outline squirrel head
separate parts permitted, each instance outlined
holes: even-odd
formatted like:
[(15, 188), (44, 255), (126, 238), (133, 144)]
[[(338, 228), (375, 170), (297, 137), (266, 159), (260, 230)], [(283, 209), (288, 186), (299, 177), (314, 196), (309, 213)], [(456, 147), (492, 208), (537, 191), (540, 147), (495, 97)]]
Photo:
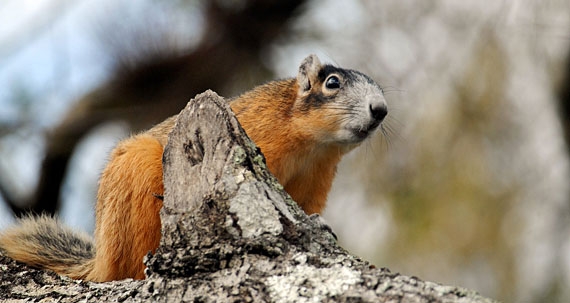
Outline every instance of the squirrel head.
[(298, 90), (295, 108), (305, 114), (299, 120), (300, 126), (310, 124), (314, 130), (314, 136), (322, 142), (354, 146), (368, 137), (380, 124), (388, 113), (386, 101), (381, 87), (373, 80), (363, 73), (353, 70), (340, 68), (327, 64), (322, 65), (317, 55), (311, 54), (302, 61), (299, 67), (297, 78)]

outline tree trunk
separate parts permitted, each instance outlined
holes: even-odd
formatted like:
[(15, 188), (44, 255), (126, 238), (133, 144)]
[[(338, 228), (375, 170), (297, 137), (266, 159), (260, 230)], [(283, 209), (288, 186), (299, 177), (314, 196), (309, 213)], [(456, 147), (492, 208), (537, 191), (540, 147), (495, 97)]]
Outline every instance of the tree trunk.
[(379, 269), (338, 247), (333, 235), (318, 217), (305, 215), (266, 168), (264, 159), (255, 145), (246, 135), (225, 101), (209, 90), (191, 100), (179, 116), (177, 123), (171, 134), (163, 156), (165, 189), (164, 204), (161, 214), (163, 234), (159, 250), (145, 259), (147, 279), (142, 281), (125, 280), (107, 283), (95, 283), (71, 280), (52, 273), (29, 268), (0, 255), (0, 300), (37, 300), (67, 302), (95, 302), (104, 301), (137, 302), (157, 301), (162, 302), (427, 302), (494, 302), (470, 290), (423, 281), (417, 278), (393, 274), (387, 269)]

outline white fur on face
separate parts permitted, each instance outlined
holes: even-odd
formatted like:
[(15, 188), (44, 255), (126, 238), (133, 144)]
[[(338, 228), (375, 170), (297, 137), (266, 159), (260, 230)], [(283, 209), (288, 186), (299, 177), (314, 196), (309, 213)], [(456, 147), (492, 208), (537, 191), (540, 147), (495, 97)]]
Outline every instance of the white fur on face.
[(387, 111), (387, 104), (381, 89), (377, 84), (362, 74), (353, 71), (349, 71), (351, 79), (347, 81), (342, 91), (338, 94), (334, 103), (329, 105), (344, 111), (343, 117), (339, 119), (339, 128), (335, 133), (331, 141), (347, 144), (359, 143), (368, 137), (376, 130), (383, 120), (373, 116), (371, 108), (380, 108)]

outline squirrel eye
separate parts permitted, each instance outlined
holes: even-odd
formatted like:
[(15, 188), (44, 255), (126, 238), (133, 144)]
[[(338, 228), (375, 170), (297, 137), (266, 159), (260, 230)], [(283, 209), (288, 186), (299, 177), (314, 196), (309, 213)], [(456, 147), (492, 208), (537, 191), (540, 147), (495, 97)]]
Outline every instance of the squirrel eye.
[(338, 77), (333, 75), (328, 78), (325, 83), (327, 89), (336, 89), (340, 88), (340, 81)]

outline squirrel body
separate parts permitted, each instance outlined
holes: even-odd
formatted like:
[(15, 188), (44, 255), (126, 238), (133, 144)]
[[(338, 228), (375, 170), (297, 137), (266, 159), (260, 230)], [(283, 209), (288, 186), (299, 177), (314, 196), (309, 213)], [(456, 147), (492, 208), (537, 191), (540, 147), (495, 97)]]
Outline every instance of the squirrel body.
[[(336, 171), (336, 167), (342, 156), (367, 138), (378, 126), (387, 114), (387, 107), (381, 88), (367, 76), (359, 72), (321, 64), (316, 55), (310, 55), (301, 63), (297, 77), (269, 82), (230, 100), (230, 106), (247, 134), (260, 148), (265, 157), (269, 169), (292, 197), (307, 214), (320, 213), (323, 209)], [(163, 202), (159, 197), (164, 191), (162, 177), (162, 156), (169, 132), (174, 126), (177, 117), (173, 116), (147, 131), (119, 142), (101, 176), (97, 198), (95, 243), (87, 237), (71, 230), (54, 219), (45, 217), (21, 219), (20, 224), (0, 234), (0, 247), (13, 259), (41, 268), (47, 268), (76, 279), (96, 281), (109, 281), (127, 278), (144, 279), (143, 257), (150, 251), (154, 252), (159, 245), (161, 234), (160, 210)]]

